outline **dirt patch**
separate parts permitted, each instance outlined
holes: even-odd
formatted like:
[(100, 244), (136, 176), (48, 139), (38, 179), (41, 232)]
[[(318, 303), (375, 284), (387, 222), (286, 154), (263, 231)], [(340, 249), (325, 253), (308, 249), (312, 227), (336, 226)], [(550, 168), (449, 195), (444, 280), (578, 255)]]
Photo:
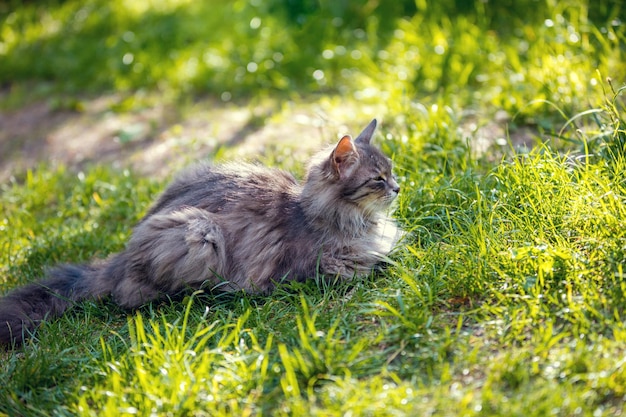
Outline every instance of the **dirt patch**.
[[(278, 103), (269, 101), (260, 105), (240, 106), (213, 100), (203, 100), (187, 106), (182, 110), (170, 105), (153, 105), (137, 110), (116, 112), (114, 108), (120, 100), (116, 95), (80, 101), (80, 111), (64, 109), (47, 102), (37, 102), (10, 112), (0, 113), (0, 182), (6, 182), (13, 176), (19, 176), (43, 162), (53, 165), (63, 164), (77, 170), (94, 163), (109, 164), (120, 169), (130, 168), (143, 175), (162, 177), (196, 160), (210, 158), (218, 149), (227, 150), (229, 157), (254, 159), (265, 154), (268, 147), (273, 151), (281, 149), (297, 162), (306, 160), (309, 155), (323, 145), (334, 141), (338, 134), (348, 133), (357, 134), (356, 129), (372, 118), (384, 115), (384, 107), (357, 108), (335, 103)], [(516, 147), (530, 147), (534, 141), (535, 133), (525, 128), (512, 133), (505, 131), (506, 119), (501, 115), (492, 121), (479, 125), (469, 118), (463, 123), (462, 130), (475, 152), (485, 153), (494, 145), (506, 146), (507, 136)]]
[(111, 164), (121, 169), (129, 167), (145, 175), (162, 176), (194, 160), (210, 157), (218, 147), (236, 149), (236, 156), (253, 159), (264, 151), (267, 145), (291, 147), (304, 154), (309, 154), (322, 144), (333, 140), (332, 130), (342, 126), (333, 126), (310, 106), (294, 109), (286, 109), (270, 103), (253, 109), (207, 100), (195, 104), (181, 112), (170, 106), (155, 106), (140, 110), (118, 113), (111, 110), (117, 97), (103, 97), (94, 100), (82, 101), (80, 111), (54, 109), (49, 102), (38, 102), (13, 111), (0, 114), (0, 181), (5, 182), (10, 178), (36, 166), (43, 161), (50, 164), (62, 164), (79, 169), (86, 165), (97, 163)]

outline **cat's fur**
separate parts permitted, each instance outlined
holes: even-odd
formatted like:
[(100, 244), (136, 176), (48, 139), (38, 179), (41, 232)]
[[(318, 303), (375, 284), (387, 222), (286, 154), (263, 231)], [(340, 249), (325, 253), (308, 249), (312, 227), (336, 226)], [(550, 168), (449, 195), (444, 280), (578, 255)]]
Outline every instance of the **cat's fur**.
[(224, 291), (244, 290), (253, 293), (268, 293), (279, 282), (287, 280), (305, 280), (319, 273), (348, 279), (365, 275), (391, 251), (398, 234), (396, 226), (384, 213), (398, 193), (399, 187), (391, 172), (391, 161), (369, 143), (377, 124), (375, 120), (354, 140), (345, 135), (337, 145), (313, 158), (302, 185), (286, 172), (250, 164), (233, 163), (220, 166), (198, 165), (182, 173), (165, 191), (136, 227), (125, 250), (105, 260), (86, 265), (64, 265), (51, 270), (43, 281), (19, 288), (0, 299), (0, 344), (21, 343), (42, 320), (62, 314), (74, 302), (85, 299), (96, 299), (111, 295), (116, 303), (127, 308), (134, 308), (161, 296), (174, 294), (186, 288), (207, 287)]

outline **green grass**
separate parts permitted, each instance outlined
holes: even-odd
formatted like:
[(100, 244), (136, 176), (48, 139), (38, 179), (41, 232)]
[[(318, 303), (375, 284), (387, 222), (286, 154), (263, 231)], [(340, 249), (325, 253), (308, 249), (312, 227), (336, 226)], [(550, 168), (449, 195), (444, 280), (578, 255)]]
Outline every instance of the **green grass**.
[[(26, 91), (46, 100), (83, 100), (86, 95), (120, 93), (119, 112), (130, 111), (137, 97), (177, 101), (209, 95), (258, 103), (269, 95), (315, 102), (321, 96), (336, 104), (386, 105), (385, 121), (376, 139), (393, 158), (402, 189), (394, 216), (407, 232), (388, 269), (351, 284), (314, 280), (280, 288), (271, 296), (189, 294), (185, 299), (157, 302), (131, 313), (108, 302), (79, 304), (62, 318), (45, 323), (23, 350), (0, 352), (0, 415), (175, 415), (390, 415), (476, 415), (529, 416), (616, 415), (623, 412), (626, 394), (626, 111), (623, 88), (626, 75), (623, 8), (618, 2), (530, 1), (507, 4), (443, 2), (439, 7), (418, 2), (154, 2), (91, 2), (25, 3), (12, 12), (1, 8), (0, 82), (9, 86), (2, 105), (9, 108), (33, 99)], [(104, 166), (92, 166), (80, 172), (43, 165), (0, 186), (0, 292), (37, 279), (50, 265), (104, 257), (123, 248), (133, 226), (165, 184)], [(467, 124), (488, 125), (497, 110), (508, 112), (509, 144), (494, 144), (484, 153), (475, 152)], [(528, 152), (514, 146), (514, 133), (523, 126), (537, 133), (537, 145)], [(293, 162), (276, 148), (264, 160), (292, 168)], [(122, 59), (128, 52), (134, 57), (127, 65)]]

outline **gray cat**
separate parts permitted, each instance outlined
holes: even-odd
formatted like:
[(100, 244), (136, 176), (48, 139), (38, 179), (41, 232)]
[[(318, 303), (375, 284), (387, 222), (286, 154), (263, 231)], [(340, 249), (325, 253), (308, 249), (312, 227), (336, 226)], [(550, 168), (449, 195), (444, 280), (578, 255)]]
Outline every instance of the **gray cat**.
[(104, 260), (87, 265), (64, 265), (51, 270), (45, 280), (22, 287), (0, 299), (0, 344), (20, 344), (42, 320), (60, 315), (76, 301), (111, 296), (116, 303), (125, 308), (134, 308), (165, 295), (173, 295), (187, 288), (207, 287), (219, 291), (246, 291), (252, 293), (268, 293), (280, 282), (291, 280), (303, 281), (319, 274), (347, 279), (368, 274), (375, 265), (383, 261), (396, 243), (398, 230), (385, 213), (400, 190), (393, 176), (391, 161), (369, 143), (377, 124), (374, 119), (355, 140), (345, 135), (336, 146), (313, 157), (302, 185), (286, 172), (250, 164), (233, 163), (220, 166), (198, 165), (182, 173), (165, 191), (136, 227), (125, 250)]

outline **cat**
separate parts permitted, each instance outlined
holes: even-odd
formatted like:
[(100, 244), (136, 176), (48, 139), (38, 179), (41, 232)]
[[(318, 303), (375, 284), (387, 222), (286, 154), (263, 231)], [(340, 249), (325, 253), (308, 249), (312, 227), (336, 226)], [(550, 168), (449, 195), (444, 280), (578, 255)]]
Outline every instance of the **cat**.
[(164, 296), (176, 294), (186, 289), (208, 288), (218, 291), (244, 291), (257, 294), (267, 294), (282, 281), (312, 279), (319, 274), (348, 280), (369, 274), (375, 266), (383, 263), (398, 241), (399, 229), (386, 213), (401, 189), (392, 173), (392, 161), (370, 143), (377, 124), (375, 118), (354, 140), (347, 134), (335, 145), (313, 157), (302, 184), (287, 172), (247, 163), (229, 163), (219, 166), (203, 163), (193, 166), (178, 176), (137, 224), (125, 250), (106, 259), (83, 265), (64, 265), (51, 269), (44, 280), (17, 289), (0, 299), (0, 345), (18, 345), (24, 342), (42, 320), (59, 316), (76, 301), (109, 297), (121, 307), (132, 309)]

